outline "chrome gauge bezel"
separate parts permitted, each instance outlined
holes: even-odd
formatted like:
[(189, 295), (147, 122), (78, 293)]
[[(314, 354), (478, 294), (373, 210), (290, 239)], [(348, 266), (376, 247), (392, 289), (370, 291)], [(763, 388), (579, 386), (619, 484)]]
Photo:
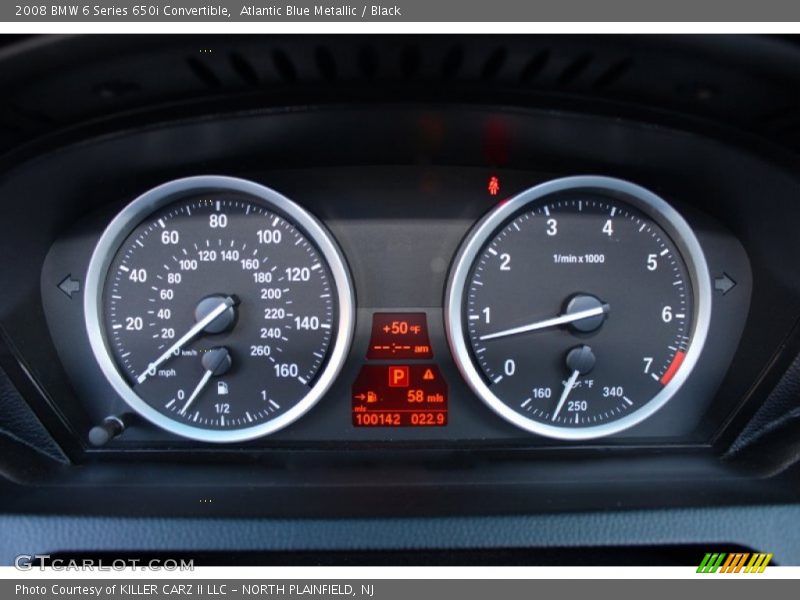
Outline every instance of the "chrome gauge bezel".
[[(699, 361), (708, 333), (711, 316), (712, 288), (706, 260), (700, 244), (690, 226), (676, 210), (658, 195), (636, 184), (616, 178), (600, 176), (572, 176), (554, 180), (534, 186), (499, 205), (476, 224), (460, 247), (451, 269), (445, 300), (444, 315), (447, 339), (454, 359), (464, 379), (481, 400), (500, 416), (523, 430), (555, 439), (576, 441), (594, 439), (618, 433), (639, 424), (664, 406), (684, 384)], [(474, 360), (468, 343), (463, 310), (465, 289), (474, 263), (481, 250), (512, 217), (557, 193), (580, 190), (596, 193), (600, 193), (627, 203), (642, 211), (664, 229), (678, 249), (687, 267), (693, 291), (694, 311), (691, 342), (681, 368), (667, 385), (642, 407), (615, 421), (584, 427), (570, 428), (542, 423), (528, 418), (509, 407), (487, 385)]]
[[(243, 442), (269, 435), (296, 421), (312, 408), (330, 388), (344, 365), (352, 342), (355, 320), (355, 306), (353, 286), (345, 260), (335, 241), (321, 223), (305, 209), (276, 191), (254, 182), (229, 176), (208, 175), (189, 177), (170, 181), (148, 191), (126, 206), (110, 223), (99, 240), (92, 255), (85, 279), (84, 314), (88, 338), (95, 358), (105, 378), (124, 401), (136, 412), (158, 427), (180, 436), (202, 442), (224, 443)], [(107, 341), (103, 316), (103, 292), (109, 268), (123, 242), (136, 227), (156, 211), (183, 198), (200, 193), (241, 192), (283, 215), (301, 230), (319, 250), (327, 263), (335, 283), (337, 298), (337, 331), (330, 348), (327, 361), (309, 391), (295, 406), (271, 420), (249, 427), (230, 430), (209, 430), (175, 421), (152, 407), (134, 392), (118, 369)]]

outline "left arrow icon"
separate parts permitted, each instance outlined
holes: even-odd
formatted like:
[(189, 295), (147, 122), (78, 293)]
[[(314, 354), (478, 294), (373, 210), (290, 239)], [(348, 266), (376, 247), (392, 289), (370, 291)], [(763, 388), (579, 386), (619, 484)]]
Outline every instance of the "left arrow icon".
[(65, 278), (58, 284), (58, 288), (66, 295), (71, 299), (74, 293), (80, 292), (80, 282), (72, 278), (71, 274)]

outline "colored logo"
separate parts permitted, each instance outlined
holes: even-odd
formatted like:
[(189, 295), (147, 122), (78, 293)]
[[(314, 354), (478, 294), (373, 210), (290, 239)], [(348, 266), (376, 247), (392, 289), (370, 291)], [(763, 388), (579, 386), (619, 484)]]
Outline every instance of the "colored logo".
[(706, 553), (696, 572), (701, 573), (763, 573), (773, 557), (773, 553)]

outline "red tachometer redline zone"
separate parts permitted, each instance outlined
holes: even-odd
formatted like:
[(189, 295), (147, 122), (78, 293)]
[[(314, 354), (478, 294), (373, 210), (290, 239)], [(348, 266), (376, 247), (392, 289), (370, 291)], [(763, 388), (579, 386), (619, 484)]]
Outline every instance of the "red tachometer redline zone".
[(659, 381), (662, 385), (666, 386), (672, 379), (677, 372), (684, 360), (686, 355), (686, 353), (682, 351), (677, 351), (671, 363)]

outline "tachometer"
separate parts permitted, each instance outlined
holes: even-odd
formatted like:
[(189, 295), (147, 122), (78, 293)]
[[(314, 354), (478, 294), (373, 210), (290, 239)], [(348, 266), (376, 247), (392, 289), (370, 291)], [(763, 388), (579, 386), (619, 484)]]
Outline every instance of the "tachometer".
[(341, 368), (352, 338), (354, 306), (352, 288), (344, 260), (331, 237), (314, 217), (284, 196), (253, 182), (228, 177), (208, 176), (171, 181), (138, 197), (115, 218), (100, 239), (89, 266), (84, 309), (92, 349), (108, 381), (132, 408), (163, 429), (193, 439), (215, 442), (242, 441), (271, 433), (298, 419), (322, 397)]
[(451, 273), (446, 304), (447, 336), (459, 368), (475, 392), (502, 417), (529, 431), (560, 439), (588, 439), (621, 431), (642, 421), (666, 403), (683, 384), (698, 360), (709, 326), (711, 291), (707, 267), (700, 245), (685, 220), (660, 197), (634, 184), (606, 177), (571, 177), (539, 185), (499, 205), (478, 224), (462, 246)]

